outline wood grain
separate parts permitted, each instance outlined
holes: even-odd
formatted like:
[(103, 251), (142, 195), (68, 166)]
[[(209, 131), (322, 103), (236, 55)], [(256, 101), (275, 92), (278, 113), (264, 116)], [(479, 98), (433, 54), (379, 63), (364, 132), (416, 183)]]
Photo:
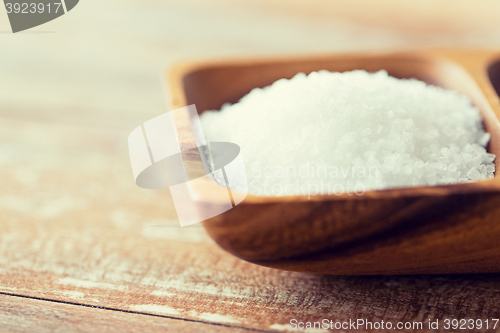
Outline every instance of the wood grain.
[[(430, 41), (434, 38), (481, 33), (486, 37), (496, 30), (497, 22), (496, 13), (500, 12), (500, 3), (493, 1), (476, 1), (472, 7), (470, 1), (464, 0), (455, 1), (451, 0), (434, 1), (430, 0), (410, 0), (403, 3), (396, 0), (386, 0), (376, 3), (369, 0), (355, 0), (348, 3), (341, 0), (335, 0), (326, 2), (319, 0), (305, 2), (298, 0), (288, 1), (285, 7), (281, 2), (259, 0), (249, 3), (242, 0), (232, 1), (232, 7), (244, 7), (249, 10), (259, 12), (266, 11), (274, 13), (279, 16), (286, 15), (294, 16), (298, 18), (307, 18), (319, 21), (326, 20), (332, 21), (337, 20), (344, 20), (362, 23), (369, 26), (399, 31), (403, 31), (409, 35)], [(218, 3), (226, 3), (223, 0)]]
[(178, 320), (157, 316), (145, 315), (79, 305), (6, 295), (0, 295), (0, 332), (35, 332), (39, 333), (50, 332), (148, 332), (156, 331), (169, 332), (211, 332), (215, 333), (222, 332), (249, 332), (246, 330), (234, 329), (227, 326), (209, 325), (203, 323)]
[[(382, 0), (373, 5), (367, 1), (334, 2), (316, 1), (306, 9), (306, 2), (280, 0), (275, 2), (217, 1), (110, 0), (105, 2), (85, 1), (64, 17), (19, 35), (8, 34), (8, 17), (0, 10), (0, 45), (2, 49), (0, 70), (0, 292), (172, 317), (263, 330), (286, 331), (291, 318), (314, 320), (324, 317), (339, 321), (363, 317), (375, 320), (420, 320), (463, 317), (500, 318), (500, 287), (498, 275), (337, 277), (287, 272), (253, 265), (236, 258), (220, 249), (201, 228), (179, 228), (171, 199), (166, 191), (147, 191), (134, 186), (126, 143), (131, 130), (145, 121), (165, 112), (170, 102), (162, 87), (164, 69), (179, 60), (261, 55), (329, 54), (343, 51), (372, 50), (381, 51), (447, 45), (500, 47), (500, 33), (494, 1), (459, 1), (448, 7), (447, 0), (430, 0), (418, 8), (419, 0), (398, 2), (399, 11), (391, 13), (394, 1)], [(13, 296), (5, 296), (0, 303), (12, 305), (2, 316), (5, 330), (29, 331), (34, 323), (51, 330), (62, 325), (63, 331), (99, 329), (90, 323), (70, 321), (69, 316), (82, 317), (80, 307), (73, 305), (57, 310), (44, 301), (36, 309), (25, 299), (12, 301)], [(123, 313), (108, 323), (100, 309), (89, 309), (84, 318), (97, 318), (107, 330), (131, 328), (144, 331), (167, 330), (160, 321), (139, 327), (132, 313)], [(186, 323), (175, 331), (209, 331), (210, 323), (198, 328)], [(429, 10), (427, 6), (442, 7), (447, 10)], [(394, 15), (403, 19), (389, 20)]]

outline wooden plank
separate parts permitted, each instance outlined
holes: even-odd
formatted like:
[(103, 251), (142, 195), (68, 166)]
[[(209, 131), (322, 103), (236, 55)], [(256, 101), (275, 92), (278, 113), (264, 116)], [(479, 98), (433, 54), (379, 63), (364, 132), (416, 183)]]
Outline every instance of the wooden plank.
[[(161, 69), (179, 59), (259, 54), (327, 53), (347, 50), (405, 48), (435, 43), (500, 45), (498, 25), (492, 9), (484, 20), (482, 15), (462, 16), (470, 10), (488, 10), (481, 4), (461, 2), (448, 8), (460, 15), (452, 17), (447, 10), (432, 16), (433, 24), (420, 24), (430, 14), (426, 9), (412, 10), (415, 0), (401, 11), (403, 20), (396, 24), (386, 18), (391, 1), (343, 5), (339, 2), (307, 8), (300, 2), (280, 1), (275, 4), (238, 2), (147, 1), (111, 0), (107, 2), (83, 3), (66, 16), (36, 29), (56, 33), (1, 36), (2, 58), (0, 69), (0, 292), (157, 315), (258, 329), (279, 331), (288, 330), (290, 319), (307, 320), (328, 319), (421, 320), (441, 318), (499, 318), (500, 288), (497, 276), (338, 277), (295, 273), (265, 268), (247, 263), (226, 253), (216, 246), (201, 228), (179, 228), (171, 200), (166, 191), (143, 190), (134, 185), (129, 163), (126, 138), (134, 127), (166, 110), (160, 79)], [(34, 305), (22, 307), (25, 302), (40, 304), (36, 311), (57, 311), (47, 322), (47, 330), (54, 328), (50, 322), (65, 313), (60, 323), (69, 331), (74, 327), (94, 330), (83, 322), (70, 322), (70, 316), (105, 318), (96, 313), (81, 314), (76, 306), (55, 310), (48, 302), (21, 300), (13, 325), (33, 317)], [(139, 320), (125, 319), (135, 314), (126, 313), (106, 328), (134, 327)], [(451, 23), (431, 41), (426, 26), (438, 28), (441, 19)], [(8, 30), (6, 14), (2, 12), (1, 29)], [(19, 330), (36, 330), (37, 326), (21, 327)], [(371, 7), (363, 14), (356, 9), (367, 6)], [(316, 18), (317, 11), (325, 13), (320, 20)], [(15, 312), (8, 310), (6, 320)], [(108, 319), (99, 319), (104, 326)], [(16, 330), (12, 325), (4, 330)]]
[(211, 332), (215, 333), (224, 332), (248, 332), (248, 330), (239, 329), (231, 327), (179, 320), (169, 318), (88, 307), (64, 303), (4, 295), (0, 295), (0, 332), (35, 332), (39, 333), (48, 332), (157, 332)]
[(496, 318), (500, 316), (500, 287), (496, 276), (337, 277), (296, 273), (265, 268), (247, 263), (222, 251), (199, 227), (179, 228), (167, 192), (141, 189), (133, 185), (124, 139), (128, 131), (44, 122), (31, 122), (3, 117), (0, 122), (7, 125), (0, 133), (4, 157), (9, 157), (0, 170), (3, 191), (0, 197), (0, 269), (0, 292), (159, 315), (266, 330), (286, 330), (292, 318), (305, 321), (326, 318), (337, 320), (364, 318), (375, 320), (423, 320), (449, 317)]
[[(228, 2), (223, 0), (217, 2), (231, 8), (244, 9), (260, 13), (272, 12), (277, 17), (289, 16), (312, 21), (348, 21), (368, 26), (391, 30), (411, 36), (415, 38), (431, 41), (431, 37), (444, 37), (453, 39), (466, 36), (470, 41), (481, 39), (481, 34), (487, 38), (493, 38), (494, 31), (498, 31), (497, 14), (500, 10), (500, 4), (495, 1), (477, 1), (473, 2), (461, 0), (457, 1), (449, 0), (411, 0), (402, 2), (395, 0), (384, 0), (375, 2), (368, 0), (355, 0), (347, 2), (340, 0), (325, 1), (319, 0), (311, 0), (306, 2), (297, 0), (283, 2), (259, 0), (250, 2), (239, 0)], [(461, 43), (468, 42), (462, 38)]]

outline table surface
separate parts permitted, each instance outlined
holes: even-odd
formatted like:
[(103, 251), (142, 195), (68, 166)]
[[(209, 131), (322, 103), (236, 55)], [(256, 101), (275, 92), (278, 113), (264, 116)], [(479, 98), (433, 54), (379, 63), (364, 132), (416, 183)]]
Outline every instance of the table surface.
[(145, 190), (135, 186), (128, 157), (127, 136), (139, 124), (167, 110), (169, 97), (165, 95), (164, 72), (177, 60), (248, 56), (324, 54), (351, 51), (416, 49), (426, 47), (449, 46), (500, 48), (499, 3), (494, 1), (409, 0), (405, 1), (276, 1), (168, 1), (82, 1), (75, 9), (61, 18), (24, 33), (10, 34), (6, 13), (0, 13), (0, 189), (0, 331), (93, 331), (152, 331), (197, 332), (288, 331), (291, 318), (301, 321), (365, 319), (373, 321), (424, 321), (449, 318), (500, 318), (500, 275), (419, 276), (383, 276), (361, 277), (312, 275), (270, 269), (247, 263), (221, 250), (199, 225), (180, 229), (168, 190)]

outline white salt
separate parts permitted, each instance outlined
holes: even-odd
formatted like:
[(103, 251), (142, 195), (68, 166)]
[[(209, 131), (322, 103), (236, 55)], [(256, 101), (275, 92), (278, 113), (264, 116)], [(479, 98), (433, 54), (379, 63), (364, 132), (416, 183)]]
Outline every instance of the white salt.
[[(241, 147), (245, 165), (249, 193), (257, 195), (284, 195), (359, 192), (366, 190), (425, 185), (450, 184), (493, 178), (495, 155), (487, 153), (486, 148), (491, 136), (483, 130), (481, 115), (469, 98), (457, 92), (429, 85), (414, 79), (398, 79), (391, 77), (384, 70), (374, 73), (358, 70), (344, 73), (321, 71), (307, 75), (300, 73), (291, 79), (281, 79), (262, 89), (254, 89), (237, 103), (224, 105), (219, 112), (204, 112), (200, 118), (208, 141), (224, 141), (236, 143)], [(245, 177), (236, 176), (228, 182), (236, 183)]]

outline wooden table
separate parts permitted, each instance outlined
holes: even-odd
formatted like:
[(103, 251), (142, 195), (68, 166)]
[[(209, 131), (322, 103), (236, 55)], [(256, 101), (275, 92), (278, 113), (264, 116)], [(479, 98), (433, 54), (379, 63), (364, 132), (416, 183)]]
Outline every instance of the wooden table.
[(179, 332), (288, 331), (291, 318), (301, 321), (365, 319), (373, 321), (424, 321), (449, 318), (500, 318), (500, 277), (496, 275), (464, 276), (385, 276), (363, 277), (310, 275), (269, 269), (249, 264), (222, 251), (199, 226), (179, 228), (168, 191), (140, 189), (134, 185), (128, 156), (127, 135), (139, 124), (166, 111), (161, 75), (174, 61), (193, 58), (326, 53), (348, 51), (401, 49), (448, 45), (500, 47), (499, 3), (486, 0), (477, 3), (441, 1), (405, 1), (405, 6), (391, 1), (379, 1), (376, 6), (367, 0), (322, 2), (284, 1), (277, 3), (216, 0), (212, 2), (111, 0), (104, 2), (82, 1), (70, 14), (33, 30), (14, 35), (5, 33), (9, 28), (5, 13), (0, 15), (0, 43), (1, 49), (0, 69), (0, 331), (98, 331), (124, 332), (157, 330)]

